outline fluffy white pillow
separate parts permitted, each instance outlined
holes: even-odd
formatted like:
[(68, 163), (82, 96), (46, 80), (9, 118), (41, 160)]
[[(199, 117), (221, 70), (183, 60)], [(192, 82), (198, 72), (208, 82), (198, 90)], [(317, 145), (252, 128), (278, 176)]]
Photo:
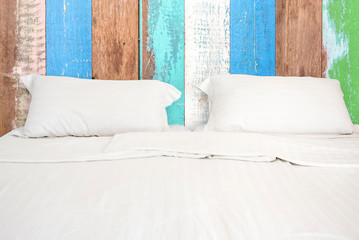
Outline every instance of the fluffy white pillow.
[(92, 80), (63, 77), (31, 75), (20, 78), (31, 94), (32, 98), (28, 116), (24, 128), (24, 134), (29, 137), (60, 136), (91, 136), (95, 135), (100, 136), (113, 135), (120, 132), (139, 131), (162, 131), (168, 127), (167, 116), (165, 108), (170, 105), (180, 97), (181, 93), (174, 87), (166, 83), (154, 80), (132, 81), (114, 81)]
[(210, 106), (210, 115), (208, 123), (206, 127), (207, 130), (228, 131), (265, 132), (282, 133), (325, 133), (348, 134), (353, 132), (353, 126), (344, 101), (339, 81), (335, 80), (304, 77), (263, 77), (243, 75), (219, 75), (206, 80), (198, 87), (208, 95)]

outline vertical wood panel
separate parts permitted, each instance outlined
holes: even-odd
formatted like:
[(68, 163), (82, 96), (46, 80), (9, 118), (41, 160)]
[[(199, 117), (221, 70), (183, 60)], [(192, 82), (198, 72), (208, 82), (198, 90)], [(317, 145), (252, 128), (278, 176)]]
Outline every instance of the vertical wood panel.
[(91, 0), (46, 0), (46, 38), (47, 64), (46, 66), (48, 75), (61, 76), (88, 78), (92, 78), (92, 66), (91, 57), (92, 53), (91, 48), (91, 19)]
[(100, 79), (129, 80), (138, 79), (138, 0), (133, 0), (129, 1), (125, 0), (92, 0), (93, 5), (92, 10), (93, 14), (92, 19), (93, 19), (92, 24), (93, 42), (92, 44), (93, 78)]
[(182, 95), (180, 99), (167, 109), (169, 124), (173, 124), (184, 125), (184, 0), (142, 0), (142, 14), (141, 27), (142, 31), (141, 38), (142, 46), (140, 60), (141, 71), (140, 75), (142, 79), (155, 79), (169, 83), (181, 91)]
[(16, 88), (14, 87), (15, 81), (13, 77), (13, 69), (16, 63), (16, 13), (15, 15), (17, 5), (16, 1), (1, 0), (0, 3), (0, 68), (0, 102), (1, 106), (0, 111), (0, 137), (12, 129), (13, 125), (13, 121), (15, 118), (15, 104)]
[[(46, 9), (45, 5), (46, 0), (18, 0), (17, 19), (17, 42), (16, 63), (16, 67), (13, 72), (18, 80), (22, 76), (29, 74), (46, 74), (46, 35), (45, 31), (46, 25), (45, 15)], [(17, 127), (24, 125), (26, 119), (31, 97), (24, 85), (17, 81), (16, 86), (17, 90), (15, 107), (16, 109), (16, 115), (14, 125)]]
[(359, 1), (347, 0), (323, 0), (323, 76), (334, 79), (338, 79), (341, 83), (341, 87), (344, 93), (344, 98), (353, 122), (357, 124), (359, 123)]
[(0, 100), (1, 107), (0, 112), (0, 136), (16, 127), (22, 126), (25, 121), (30, 100), (30, 96), (24, 86), (19, 81), (20, 76), (33, 73), (45, 74), (45, 0), (30, 0), (6, 1), (1, 0), (0, 3), (0, 67), (0, 89), (1, 93)]
[(202, 92), (198, 90), (195, 86), (207, 78), (212, 75), (229, 72), (230, 58), (230, 0), (221, 1), (213, 0), (185, 0), (185, 19), (186, 23), (185, 28), (185, 93), (186, 109), (185, 107), (186, 126), (193, 127), (207, 122), (208, 116), (208, 104)]
[(276, 0), (276, 75), (283, 76), (306, 76), (321, 77), (322, 73), (321, 59), (322, 43), (322, 0), (295, 0)]
[(269, 76), (275, 75), (275, 33), (275, 0), (268, 0), (264, 1), (256, 0), (231, 0), (230, 19), (231, 43), (231, 65), (230, 69), (232, 74), (243, 74)]

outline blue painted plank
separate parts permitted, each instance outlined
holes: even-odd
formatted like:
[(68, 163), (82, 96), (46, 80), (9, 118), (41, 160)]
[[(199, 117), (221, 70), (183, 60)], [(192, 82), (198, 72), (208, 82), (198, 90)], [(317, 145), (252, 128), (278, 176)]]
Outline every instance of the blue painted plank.
[(267, 76), (271, 76), (275, 75), (275, 39), (276, 35), (275, 26), (275, 0), (231, 0), (230, 19), (231, 45), (231, 74), (243, 74)]
[(151, 78), (171, 84), (181, 91), (182, 95), (180, 99), (167, 108), (168, 119), (169, 125), (184, 125), (184, 0), (143, 0), (140, 2), (142, 17), (140, 22), (141, 36), (140, 35), (142, 48), (140, 52), (140, 77), (147, 79)]
[(92, 50), (91, 43), (92, 35), (91, 31), (92, 27), (91, 21), (92, 9), (91, 11), (92, 1), (90, 0), (47, 0), (46, 5), (46, 47), (47, 61), (46, 65), (47, 75), (64, 76), (86, 78), (92, 78), (92, 65), (91, 60)]

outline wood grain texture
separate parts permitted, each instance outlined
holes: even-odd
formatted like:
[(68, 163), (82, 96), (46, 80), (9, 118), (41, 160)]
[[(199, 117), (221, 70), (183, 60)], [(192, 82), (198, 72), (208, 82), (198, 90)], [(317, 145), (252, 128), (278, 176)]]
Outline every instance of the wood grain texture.
[(141, 0), (141, 18), (140, 27), (141, 31), (140, 72), (141, 79), (156, 79), (170, 84), (174, 86), (183, 93), (181, 98), (169, 107), (167, 109), (168, 119), (169, 125), (184, 125), (184, 36), (184, 0)]
[(92, 5), (91, 0), (46, 0), (46, 41), (47, 63), (46, 62), (47, 75), (76, 77), (83, 78), (92, 78), (92, 73), (91, 26), (92, 26), (91, 21), (91, 9)]
[(2, 136), (13, 128), (13, 121), (15, 118), (16, 113), (15, 110), (15, 104), (16, 88), (14, 87), (15, 81), (13, 74), (13, 69), (16, 64), (16, 25), (17, 27), (16, 15), (17, 3), (14, 1), (0, 0), (0, 105), (0, 136)]
[(321, 77), (322, 73), (321, 67), (322, 43), (322, 0), (295, 0), (276, 0), (276, 75), (281, 76), (304, 76)]
[(208, 103), (203, 93), (195, 87), (210, 76), (222, 73), (229, 73), (230, 63), (230, 0), (221, 1), (213, 0), (185, 0), (185, 43), (185, 100), (186, 104), (185, 113), (186, 118), (185, 125), (189, 127), (194, 127), (207, 122), (208, 118)]
[(359, 40), (359, 1), (345, 0), (323, 0), (323, 77), (326, 77), (339, 80), (344, 94), (344, 99), (353, 122), (354, 123), (359, 124)]
[(231, 65), (230, 69), (232, 74), (243, 74), (267, 76), (271, 76), (275, 75), (275, 39), (276, 35), (275, 26), (275, 0), (268, 0), (264, 1), (258, 0), (231, 0), (230, 17), (231, 47)]
[(18, 79), (22, 76), (29, 74), (46, 74), (46, 34), (45, 30), (46, 16), (46, 0), (18, 0), (17, 19), (17, 42), (16, 63), (16, 67), (14, 70), (14, 74), (17, 78), (16, 85), (17, 90), (15, 108), (16, 108), (15, 127), (23, 126), (25, 122), (31, 99), (30, 95), (23, 84)]
[(93, 77), (97, 79), (114, 80), (131, 80), (138, 79), (138, 0), (92, 0), (92, 51), (93, 73)]
[(12, 129), (23, 125), (25, 121), (30, 101), (30, 96), (24, 86), (19, 80), (20, 76), (33, 73), (41, 74), (45, 74), (45, 0), (30, 0), (6, 1), (0, 0), (0, 7), (0, 93), (0, 136)]

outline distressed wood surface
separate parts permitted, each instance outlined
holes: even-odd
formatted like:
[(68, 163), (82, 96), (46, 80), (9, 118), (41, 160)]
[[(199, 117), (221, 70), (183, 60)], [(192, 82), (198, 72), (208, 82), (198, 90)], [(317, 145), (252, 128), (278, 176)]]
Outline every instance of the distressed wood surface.
[(92, 18), (91, 9), (92, 5), (91, 0), (46, 0), (46, 41), (47, 63), (46, 62), (47, 75), (76, 77), (83, 78), (92, 78), (92, 44), (91, 27)]
[(181, 98), (171, 106), (167, 108), (168, 120), (169, 124), (174, 125), (184, 125), (184, 19), (184, 0), (142, 0), (141, 3), (141, 20), (140, 27), (141, 31), (140, 72), (141, 79), (154, 79), (169, 83), (182, 92)]
[(138, 0), (133, 0), (129, 1), (125, 0), (92, 0), (92, 57), (93, 77), (97, 79), (114, 80), (131, 80), (138, 79)]
[(276, 0), (276, 75), (281, 76), (304, 76), (321, 77), (322, 73), (321, 67), (322, 37), (322, 0), (295, 0)]
[(0, 3), (0, 67), (0, 89), (1, 93), (0, 126), (0, 136), (16, 127), (22, 126), (25, 122), (30, 101), (30, 96), (24, 86), (19, 80), (20, 76), (34, 73), (41, 74), (45, 74), (45, 0), (30, 0), (6, 1), (1, 0)]
[(344, 94), (344, 98), (351, 117), (353, 122), (357, 124), (359, 123), (359, 1), (347, 0), (323, 0), (323, 77), (326, 77), (339, 80)]
[(264, 1), (258, 0), (231, 0), (230, 17), (231, 48), (230, 46), (231, 57), (230, 70), (232, 74), (243, 74), (269, 76), (275, 75), (275, 39), (276, 35), (275, 26), (275, 0), (268, 0)]
[(207, 78), (212, 75), (229, 72), (230, 64), (230, 0), (221, 1), (213, 0), (199, 0), (195, 1), (189, 0), (185, 0), (185, 43), (185, 100), (186, 104), (185, 113), (186, 118), (185, 124), (189, 127), (194, 127), (207, 122), (208, 118), (208, 104), (203, 93), (196, 88), (196, 85), (200, 83)]
[(16, 25), (16, 13), (17, 5), (16, 1), (0, 0), (0, 102), (1, 106), (0, 111), (0, 136), (2, 136), (13, 128), (13, 121), (15, 118), (16, 113), (15, 108), (15, 103), (16, 89), (14, 85), (16, 82), (13, 75), (13, 69), (16, 64)]
[(17, 90), (15, 107), (16, 109), (15, 127), (23, 126), (25, 122), (31, 99), (30, 95), (23, 84), (18, 81), (19, 77), (29, 74), (46, 74), (46, 41), (45, 24), (46, 0), (18, 0), (17, 19), (17, 42), (16, 63), (16, 67), (14, 73), (17, 79)]

